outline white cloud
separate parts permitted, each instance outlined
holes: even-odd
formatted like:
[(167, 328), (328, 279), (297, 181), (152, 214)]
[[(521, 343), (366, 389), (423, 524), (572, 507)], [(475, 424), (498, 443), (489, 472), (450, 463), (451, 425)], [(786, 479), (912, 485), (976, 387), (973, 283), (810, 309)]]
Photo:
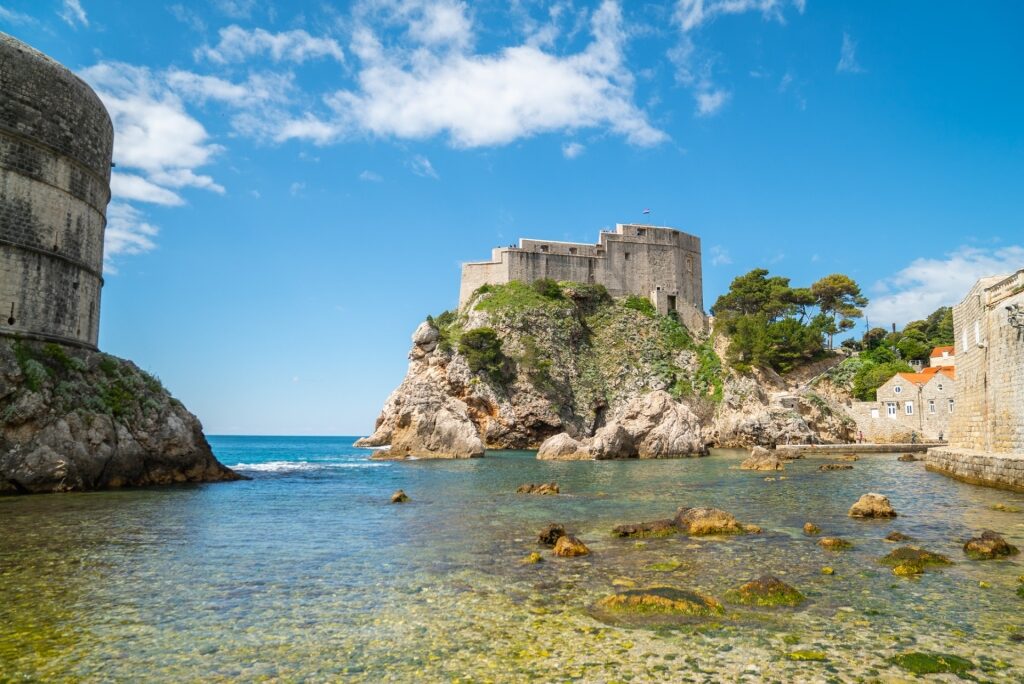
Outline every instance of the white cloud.
[(255, 0), (216, 0), (216, 7), (224, 14), (232, 18), (239, 19), (245, 19), (250, 17), (255, 4)]
[(174, 18), (187, 26), (193, 31), (199, 33), (205, 32), (206, 25), (202, 18), (194, 11), (179, 3), (170, 6), (167, 8)]
[(0, 21), (6, 22), (12, 24), (34, 24), (38, 23), (34, 17), (0, 6)]
[(848, 33), (844, 32), (842, 37), (841, 52), (839, 61), (836, 67), (836, 71), (840, 73), (862, 73), (864, 70), (857, 61), (856, 56), (856, 43)]
[(562, 152), (564, 157), (568, 159), (574, 159), (580, 156), (585, 150), (585, 146), (577, 142), (569, 142), (562, 145)]
[(382, 176), (375, 172), (368, 170), (364, 170), (359, 174), (358, 178), (363, 181), (370, 182), (382, 182), (383, 180)]
[(153, 240), (159, 231), (157, 227), (143, 220), (143, 215), (138, 209), (122, 202), (112, 201), (107, 208), (107, 225), (105, 233), (104, 270), (109, 273), (117, 272), (112, 260), (117, 256), (139, 254), (154, 249), (156, 245)]
[(179, 195), (172, 191), (159, 186), (140, 176), (129, 174), (114, 172), (111, 176), (110, 186), (112, 195), (122, 200), (131, 200), (157, 204), (167, 206), (176, 206), (181, 205), (185, 202)]
[(730, 92), (719, 89), (713, 91), (697, 93), (696, 97), (697, 103), (697, 115), (703, 117), (711, 116), (718, 112), (730, 98)]
[(202, 103), (210, 100), (224, 103), (237, 107), (248, 107), (263, 103), (284, 103), (288, 101), (289, 94), (294, 88), (294, 77), (291, 73), (281, 74), (270, 72), (250, 74), (245, 82), (235, 83), (216, 76), (204, 75), (178, 69), (170, 69), (165, 76), (167, 85), (177, 93), (188, 100)]
[(329, 57), (343, 64), (344, 56), (341, 48), (335, 39), (314, 37), (304, 30), (298, 29), (277, 33), (273, 33), (261, 28), (247, 30), (237, 25), (233, 25), (219, 30), (219, 43), (214, 47), (206, 46), (197, 50), (195, 54), (197, 59), (204, 58), (219, 64), (243, 62), (250, 58), (267, 54), (275, 62), (288, 62), (301, 63), (307, 60)]
[(727, 249), (726, 249), (720, 245), (712, 245), (709, 250), (709, 254), (711, 257), (711, 264), (714, 266), (727, 265), (733, 263), (733, 261)]
[(971, 247), (961, 247), (942, 258), (918, 258), (892, 276), (876, 283), (874, 289), (882, 294), (872, 299), (866, 313), (875, 325), (887, 326), (891, 323), (902, 325), (909, 321), (922, 319), (941, 306), (951, 306), (959, 303), (978, 279), (987, 276), (1012, 273), (1024, 267), (1024, 246), (1015, 245), (996, 249), (982, 249)]
[(439, 179), (439, 175), (434, 168), (429, 160), (425, 157), (421, 155), (415, 155), (409, 162), (409, 166), (413, 173), (419, 176), (435, 179)]
[(305, 182), (300, 182), (296, 181), (291, 184), (289, 190), (290, 194), (294, 197), (299, 195), (305, 190), (306, 186)]
[[(780, 22), (784, 22), (782, 11), (784, 3), (780, 0), (677, 0), (675, 11), (675, 20), (684, 32), (693, 30), (720, 15), (741, 14), (750, 11), (760, 11), (766, 19), (772, 19)], [(796, 0), (794, 4), (801, 14), (804, 9), (804, 1)]]
[[(427, 42), (414, 49), (387, 48), (369, 23), (356, 27), (351, 48), (362, 63), (357, 75), (358, 89), (338, 91), (327, 99), (334, 112), (337, 132), (358, 132), (409, 139), (423, 139), (446, 134), (454, 147), (500, 146), (538, 133), (605, 126), (638, 145), (655, 145), (668, 137), (649, 123), (645, 114), (632, 103), (633, 77), (624, 64), (623, 50), (626, 36), (618, 3), (606, 0), (591, 16), (592, 43), (576, 54), (556, 55), (529, 44), (511, 46), (492, 54), (471, 54), (462, 49), (470, 40), (439, 46)], [(414, 39), (423, 42), (436, 35), (430, 31), (410, 29)], [(446, 35), (454, 41), (454, 34), (438, 31), (436, 38)]]
[(73, 27), (79, 24), (85, 27), (89, 27), (89, 22), (85, 11), (81, 5), (80, 0), (63, 0), (63, 6), (58, 15), (68, 24)]

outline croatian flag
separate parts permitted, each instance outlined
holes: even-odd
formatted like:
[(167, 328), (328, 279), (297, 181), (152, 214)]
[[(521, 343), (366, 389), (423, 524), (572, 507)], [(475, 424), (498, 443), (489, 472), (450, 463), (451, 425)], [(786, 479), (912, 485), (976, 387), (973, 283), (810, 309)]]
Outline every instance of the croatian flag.
[(642, 214), (646, 215), (650, 214), (650, 210), (649, 208), (645, 208), (644, 210), (643, 208)]

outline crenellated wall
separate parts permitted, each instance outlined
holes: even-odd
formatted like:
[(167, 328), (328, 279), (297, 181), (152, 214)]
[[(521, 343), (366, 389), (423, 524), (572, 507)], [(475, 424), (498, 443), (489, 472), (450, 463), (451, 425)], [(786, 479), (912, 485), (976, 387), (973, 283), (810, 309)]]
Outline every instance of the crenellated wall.
[(0, 33), (0, 242), (0, 334), (27, 336), (95, 347), (98, 337), (106, 206), (110, 198), (109, 186), (113, 137), (112, 123), (101, 101), (87, 84), (55, 61), (11, 37)]

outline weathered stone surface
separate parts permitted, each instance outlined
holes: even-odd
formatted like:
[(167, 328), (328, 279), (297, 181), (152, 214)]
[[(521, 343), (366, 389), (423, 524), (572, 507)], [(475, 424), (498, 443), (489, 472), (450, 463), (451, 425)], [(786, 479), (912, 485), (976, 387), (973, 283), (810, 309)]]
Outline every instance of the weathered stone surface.
[(679, 532), (673, 519), (663, 519), (654, 521), (619, 525), (613, 528), (613, 534), (618, 537), (633, 537), (637, 538), (661, 536), (668, 536)]
[(810, 522), (806, 522), (803, 527), (803, 534), (808, 536), (812, 536), (817, 535), (821, 533), (821, 528), (815, 524)]
[(1019, 553), (1018, 548), (1010, 544), (1000, 535), (987, 529), (978, 537), (973, 538), (966, 542), (963, 548), (966, 555), (970, 558), (976, 560), (985, 560), (1011, 556)]
[(566, 433), (560, 433), (549, 438), (542, 443), (538, 451), (537, 458), (541, 460), (592, 460), (593, 456), (589, 448), (571, 437)]
[(837, 537), (823, 537), (816, 543), (823, 548), (834, 551), (839, 550), (845, 550), (853, 547), (853, 545), (847, 540)]
[(200, 423), (152, 377), (128, 361), (104, 354), (48, 343), (0, 340), (0, 493), (31, 493), (75, 491), (189, 482), (207, 482), (243, 479), (217, 461), (203, 435)]
[(915, 462), (921, 460), (921, 459), (911, 453), (904, 453), (896, 459), (900, 462)]
[(724, 593), (724, 597), (727, 601), (744, 605), (767, 606), (787, 606), (792, 607), (801, 604), (805, 599), (803, 594), (791, 586), (771, 575), (765, 575)]
[(849, 512), (849, 517), (874, 518), (888, 518), (897, 517), (897, 513), (889, 502), (888, 498), (880, 494), (874, 493), (867, 493), (854, 503)]
[(916, 576), (924, 573), (926, 569), (935, 566), (951, 565), (951, 561), (946, 556), (915, 547), (908, 546), (895, 549), (879, 560), (880, 564), (890, 566), (894, 575), (908, 577)]
[(564, 526), (556, 523), (549, 523), (538, 535), (538, 542), (548, 546), (554, 546), (560, 538), (566, 534)]
[(588, 547), (580, 540), (575, 536), (566, 534), (559, 537), (556, 543), (553, 551), (554, 555), (561, 557), (573, 557), (589, 555), (590, 551)]
[(851, 464), (837, 463), (830, 463), (819, 466), (818, 470), (823, 472), (843, 470), (851, 470), (855, 467)]
[(601, 599), (597, 604), (599, 608), (614, 612), (672, 614), (688, 616), (708, 616), (721, 614), (725, 611), (720, 603), (712, 597), (693, 591), (668, 587), (653, 587), (645, 589), (631, 589)]
[(521, 485), (517, 488), (516, 493), (526, 494), (549, 495), (555, 495), (560, 493), (559, 485), (554, 481), (549, 483), (529, 483)]
[(675, 520), (676, 527), (683, 532), (693, 536), (724, 534), (741, 534), (746, 532), (745, 528), (729, 513), (720, 509), (712, 508), (697, 508), (681, 507), (677, 512)]
[(391, 503), (404, 503), (409, 501), (407, 494), (401, 489), (395, 491), (392, 495), (390, 499)]
[(755, 446), (752, 449), (749, 457), (740, 464), (739, 468), (743, 470), (768, 471), (783, 470), (785, 466), (781, 459), (772, 451), (760, 446)]

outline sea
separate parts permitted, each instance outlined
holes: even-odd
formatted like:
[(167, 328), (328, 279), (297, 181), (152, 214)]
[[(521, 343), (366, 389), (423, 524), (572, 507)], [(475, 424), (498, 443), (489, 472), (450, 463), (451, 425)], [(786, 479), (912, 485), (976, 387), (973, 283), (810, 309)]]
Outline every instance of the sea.
[[(230, 483), (0, 498), (0, 681), (193, 682), (260, 681), (307, 682), (624, 682), (815, 682), (900, 681), (911, 676), (902, 657), (914, 653), (955, 655), (966, 676), (985, 681), (1024, 682), (1024, 599), (1020, 595), (1022, 558), (970, 562), (961, 551), (964, 540), (989, 528), (1024, 548), (1024, 495), (961, 483), (885, 454), (864, 455), (848, 470), (821, 472), (822, 457), (796, 460), (779, 473), (740, 471), (743, 452), (717, 449), (703, 459), (581, 462), (538, 461), (533, 452), (492, 452), (473, 460), (375, 461), (349, 437), (211, 436), (209, 440), (218, 459), (251, 479)], [(723, 616), (666, 621), (619, 620), (594, 608), (599, 599), (627, 589), (670, 585), (723, 599), (726, 590), (769, 573), (807, 596), (798, 608), (749, 608), (727, 604)], [(619, 539), (610, 532), (616, 524), (672, 517), (679, 506), (716, 506), (763, 528), (763, 533), (714, 538)], [(909, 534), (913, 544), (948, 556), (954, 563), (916, 578), (897, 577), (877, 561), (896, 546), (883, 538), (892, 530)], [(590, 546), (589, 556), (557, 559), (535, 539), (540, 528), (558, 522)], [(900, 517), (884, 521), (852, 520), (846, 510), (866, 491), (888, 495)], [(806, 521), (853, 543), (847, 551), (827, 551), (801, 531)], [(562, 493), (553, 497), (516, 494), (519, 484), (557, 481)], [(407, 492), (409, 503), (389, 503), (396, 489)], [(535, 550), (544, 558), (539, 564), (522, 562)]]

